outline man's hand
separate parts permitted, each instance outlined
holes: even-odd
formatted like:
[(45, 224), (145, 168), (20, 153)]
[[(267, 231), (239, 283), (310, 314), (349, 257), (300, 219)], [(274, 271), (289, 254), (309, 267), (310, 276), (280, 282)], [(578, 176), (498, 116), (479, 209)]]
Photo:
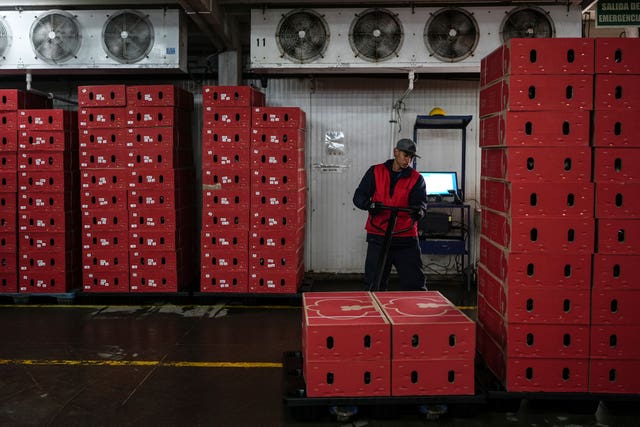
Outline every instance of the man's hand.
[(415, 210), (410, 213), (411, 218), (416, 222), (420, 222), (424, 217), (425, 213), (423, 209), (419, 208), (416, 208)]
[(376, 216), (380, 212), (382, 204), (379, 202), (371, 201), (373, 202), (370, 202), (368, 209), (369, 214), (372, 216)]

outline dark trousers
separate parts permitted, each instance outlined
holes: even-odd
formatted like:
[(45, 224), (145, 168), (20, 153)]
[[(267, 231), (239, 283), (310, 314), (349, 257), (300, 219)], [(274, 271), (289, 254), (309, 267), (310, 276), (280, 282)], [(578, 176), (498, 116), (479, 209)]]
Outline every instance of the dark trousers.
[[(391, 267), (395, 266), (399, 276), (400, 282), (400, 290), (407, 291), (415, 291), (426, 290), (425, 277), (422, 269), (423, 267), (420, 248), (417, 238), (397, 238), (392, 240), (391, 246), (387, 257), (387, 261), (382, 273), (381, 285), (379, 290), (387, 290)], [(377, 269), (381, 260), (383, 248), (382, 241), (382, 236), (370, 235), (367, 237), (368, 245), (365, 263), (365, 290), (374, 290)]]

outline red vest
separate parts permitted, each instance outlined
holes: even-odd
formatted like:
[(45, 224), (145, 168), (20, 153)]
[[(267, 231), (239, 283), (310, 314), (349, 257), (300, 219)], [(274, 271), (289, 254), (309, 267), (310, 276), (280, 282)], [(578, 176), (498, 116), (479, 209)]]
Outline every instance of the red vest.
[[(409, 203), (409, 194), (419, 178), (419, 173), (412, 169), (409, 177), (398, 179), (394, 191), (393, 197), (389, 196), (390, 182), (390, 173), (388, 168), (383, 164), (379, 164), (374, 167), (375, 191), (371, 200), (376, 202), (380, 202), (386, 206), (408, 207)], [(413, 222), (409, 214), (406, 212), (399, 211), (393, 237), (410, 237), (418, 235), (417, 228), (417, 223)], [(369, 216), (366, 226), (367, 232), (371, 234), (384, 235), (387, 227), (391, 212), (385, 209), (381, 211), (375, 216)], [(396, 231), (408, 229), (408, 230), (396, 234)]]

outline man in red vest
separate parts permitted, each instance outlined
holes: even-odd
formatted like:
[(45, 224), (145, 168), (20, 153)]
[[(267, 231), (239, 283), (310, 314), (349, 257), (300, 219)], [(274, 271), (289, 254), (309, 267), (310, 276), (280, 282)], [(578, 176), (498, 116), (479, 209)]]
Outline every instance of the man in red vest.
[(368, 246), (365, 264), (365, 285), (367, 290), (374, 289), (376, 272), (383, 250), (384, 235), (391, 211), (387, 209), (379, 209), (379, 205), (416, 209), (412, 212), (398, 211), (397, 220), (381, 282), (381, 290), (386, 290), (392, 265), (396, 267), (399, 277), (401, 290), (426, 290), (425, 280), (418, 237), (418, 222), (426, 213), (427, 199), (425, 182), (421, 175), (411, 167), (414, 157), (419, 157), (416, 153), (416, 144), (410, 139), (403, 138), (398, 141), (393, 151), (394, 157), (381, 164), (371, 166), (364, 175), (353, 197), (353, 204), (360, 209), (370, 211), (366, 225)]

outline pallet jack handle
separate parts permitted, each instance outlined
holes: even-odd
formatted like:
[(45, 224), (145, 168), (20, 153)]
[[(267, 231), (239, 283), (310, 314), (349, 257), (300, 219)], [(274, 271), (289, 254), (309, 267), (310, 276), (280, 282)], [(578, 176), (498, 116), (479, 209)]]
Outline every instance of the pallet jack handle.
[[(397, 217), (399, 212), (405, 212), (412, 213), (420, 208), (405, 207), (387, 206), (377, 202), (376, 203), (376, 208), (380, 210), (390, 210), (390, 215), (385, 232), (384, 236), (382, 252), (378, 264), (373, 285), (370, 289), (370, 291), (379, 291), (381, 285), (383, 272), (386, 264), (391, 244), (392, 237), (393, 235), (407, 231), (413, 227), (414, 220), (411, 226), (402, 230), (399, 230), (394, 233), (393, 231), (397, 222)], [(381, 230), (381, 228), (374, 224), (370, 221), (373, 226)]]

